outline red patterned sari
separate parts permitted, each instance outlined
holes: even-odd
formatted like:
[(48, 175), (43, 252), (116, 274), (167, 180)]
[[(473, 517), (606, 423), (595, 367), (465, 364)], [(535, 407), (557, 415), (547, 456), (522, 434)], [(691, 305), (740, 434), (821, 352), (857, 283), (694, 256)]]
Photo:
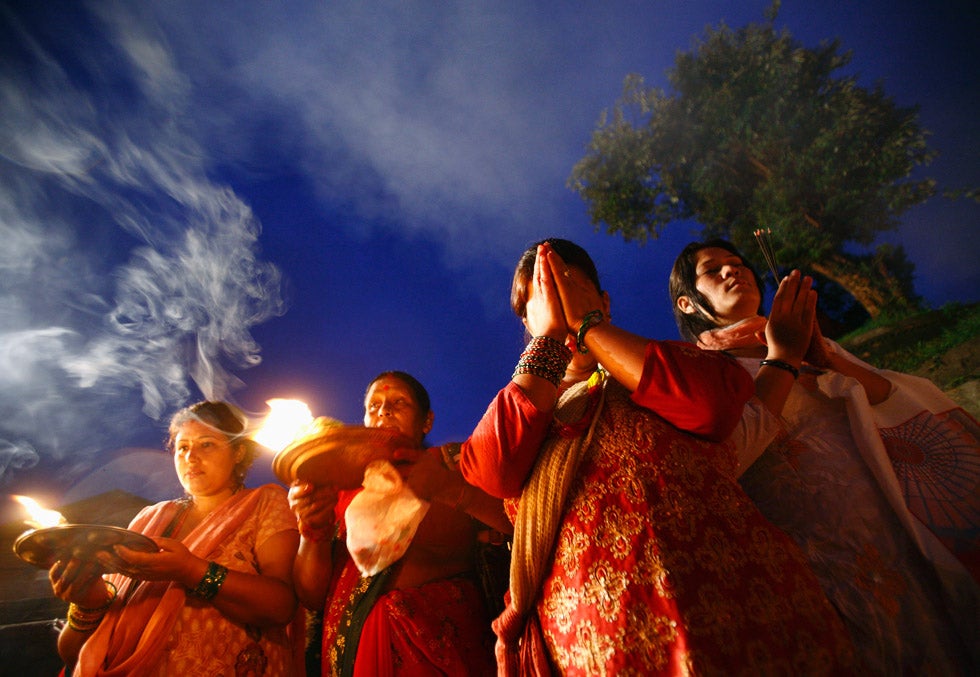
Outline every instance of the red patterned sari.
[[(458, 577), (433, 581), (417, 587), (390, 590), (385, 586), (389, 576), (399, 566), (398, 562), (371, 579), (363, 579), (344, 545), (345, 531), (342, 526), (334, 547), (335, 576), (330, 585), (323, 623), (323, 674), (328, 675), (350, 674), (359, 677), (420, 677), (432, 675), (491, 675), (495, 673), (492, 657), (492, 635), (483, 597), (474, 578)], [(356, 492), (342, 492), (337, 509), (339, 524), (343, 525), (343, 514)], [(371, 590), (372, 582), (379, 587)], [(345, 657), (348, 650), (355, 653)]]
[[(730, 434), (752, 389), (752, 382), (732, 359), (673, 342), (651, 342), (639, 388), (632, 395), (616, 382), (607, 380), (603, 403), (561, 508), (556, 540), (529, 617), (521, 618), (510, 608), (494, 623), (499, 635), (498, 664), (505, 674), (630, 675), (837, 675), (852, 672), (853, 650), (848, 635), (794, 542), (764, 519), (738, 485), (734, 447), (716, 441)], [(556, 443), (556, 428), (544, 428), (547, 439), (540, 439), (542, 416), (518, 390), (510, 386), (499, 395), (462, 453), (466, 478), (489, 491), (514, 487), (513, 468), (527, 468), (546, 454), (541, 446)], [(527, 499), (527, 495), (507, 502), (512, 512)], [(535, 645), (537, 631), (545, 647)], [(511, 570), (512, 585), (520, 571)]]

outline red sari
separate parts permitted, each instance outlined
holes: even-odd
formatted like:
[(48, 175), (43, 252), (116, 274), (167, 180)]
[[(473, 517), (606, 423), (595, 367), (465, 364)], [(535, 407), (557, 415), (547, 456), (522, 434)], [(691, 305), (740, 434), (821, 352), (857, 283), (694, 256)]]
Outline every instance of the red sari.
[[(324, 612), (322, 650), (324, 675), (341, 675), (345, 650), (351, 649), (356, 652), (351, 673), (356, 677), (420, 677), (437, 674), (456, 675), (492, 675), (494, 671), (492, 657), (492, 637), (483, 597), (474, 578), (458, 577), (434, 581), (412, 588), (387, 590), (382, 579), (380, 592), (373, 597), (367, 591), (370, 581), (362, 577), (346, 548), (343, 514), (357, 492), (342, 492), (336, 510), (340, 532), (334, 546), (335, 574), (328, 589), (327, 604)], [(361, 597), (365, 597), (366, 616), (359, 620), (352, 613)], [(387, 571), (399, 566), (396, 561)]]
[[(531, 635), (519, 630), (526, 651), (538, 622), (547, 660), (536, 664), (545, 673), (551, 665), (567, 675), (782, 674), (841, 674), (852, 670), (853, 651), (849, 638), (795, 543), (764, 519), (738, 485), (732, 445), (693, 436), (680, 427), (717, 440), (728, 436), (753, 388), (733, 360), (678, 343), (651, 342), (639, 389), (632, 395), (613, 380), (606, 384), (605, 402), (565, 502), (553, 554), (528, 627)], [(468, 480), (488, 490), (513, 485), (512, 468), (531, 465), (542, 442), (534, 439), (542, 415), (511, 385), (500, 394), (463, 451), (462, 466)], [(498, 623), (505, 649), (497, 655), (502, 672), (514, 665), (513, 628)], [(496, 415), (516, 411), (520, 414), (505, 420)], [(504, 440), (493, 435), (495, 430), (509, 430)], [(514, 463), (496, 467), (494, 461), (507, 458)]]

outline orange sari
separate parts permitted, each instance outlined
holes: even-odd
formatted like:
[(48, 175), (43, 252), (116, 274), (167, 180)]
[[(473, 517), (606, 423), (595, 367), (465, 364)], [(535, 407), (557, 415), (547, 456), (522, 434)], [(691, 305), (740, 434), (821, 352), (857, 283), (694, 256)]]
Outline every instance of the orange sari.
[[(109, 578), (119, 588), (116, 600), (98, 628), (84, 644), (73, 675), (82, 676), (130, 677), (169, 674), (215, 674), (292, 675), (297, 656), (301, 656), (303, 637), (285, 628), (252, 628), (233, 623), (208, 603), (189, 597), (183, 587), (171, 581), (137, 581), (115, 573)], [(282, 487), (267, 485), (260, 488), (240, 491), (193, 529), (182, 541), (197, 556), (218, 562), (232, 570), (258, 574), (255, 549), (269, 537), (284, 530), (297, 528)], [(151, 536), (162, 536), (180, 510), (179, 502), (169, 501), (144, 508), (132, 521), (130, 529)]]

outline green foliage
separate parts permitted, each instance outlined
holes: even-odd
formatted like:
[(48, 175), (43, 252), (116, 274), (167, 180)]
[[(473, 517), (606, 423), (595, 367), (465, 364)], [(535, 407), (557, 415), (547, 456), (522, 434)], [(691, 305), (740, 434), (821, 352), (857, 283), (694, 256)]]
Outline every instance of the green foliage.
[[(975, 342), (980, 335), (980, 304), (968, 304), (950, 303), (937, 310), (919, 313), (900, 318), (879, 318), (869, 322), (860, 328), (839, 339), (840, 343), (860, 357), (876, 366), (903, 372), (915, 372), (944, 360), (952, 348)], [(952, 369), (956, 373), (936, 384), (949, 389), (964, 380), (976, 379), (978, 375), (974, 366), (973, 370)]]
[(769, 24), (752, 24), (735, 32), (723, 25), (709, 30), (692, 51), (679, 54), (668, 76), (671, 92), (647, 87), (638, 74), (626, 77), (622, 97), (601, 117), (585, 155), (574, 167), (568, 184), (586, 201), (593, 226), (634, 241), (656, 238), (669, 222), (693, 218), (703, 225), (703, 236), (726, 236), (747, 253), (756, 251), (753, 232), (762, 226), (772, 230), (777, 259), (786, 266), (817, 270), (850, 291), (873, 316), (897, 298), (914, 307), (910, 265), (901, 252), (850, 253), (872, 245), (879, 233), (896, 228), (899, 214), (934, 195), (934, 181), (909, 177), (916, 166), (928, 164), (934, 156), (918, 123), (918, 109), (898, 107), (879, 87), (861, 88), (854, 77), (836, 75), (852, 58), (834, 40), (809, 49)]

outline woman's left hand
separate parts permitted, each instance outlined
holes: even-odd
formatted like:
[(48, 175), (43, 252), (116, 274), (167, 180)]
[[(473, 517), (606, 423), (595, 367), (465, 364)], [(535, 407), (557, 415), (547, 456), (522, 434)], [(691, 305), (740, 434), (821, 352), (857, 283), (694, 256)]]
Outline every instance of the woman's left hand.
[(570, 268), (559, 255), (549, 247), (547, 251), (546, 263), (551, 269), (562, 307), (568, 332), (573, 335), (577, 333), (585, 317), (589, 312), (597, 310), (604, 311), (606, 307), (602, 294), (585, 274), (576, 268)]
[(816, 367), (826, 369), (831, 368), (831, 356), (824, 338), (817, 322), (814, 320), (811, 338), (804, 358), (806, 362)]
[(196, 582), (195, 574), (202, 560), (191, 553), (179, 540), (162, 537), (152, 537), (159, 548), (158, 552), (148, 553), (131, 549), (118, 544), (114, 549), (118, 558), (115, 562), (116, 568), (119, 572), (134, 579), (151, 581), (172, 580), (186, 584), (192, 580)]

